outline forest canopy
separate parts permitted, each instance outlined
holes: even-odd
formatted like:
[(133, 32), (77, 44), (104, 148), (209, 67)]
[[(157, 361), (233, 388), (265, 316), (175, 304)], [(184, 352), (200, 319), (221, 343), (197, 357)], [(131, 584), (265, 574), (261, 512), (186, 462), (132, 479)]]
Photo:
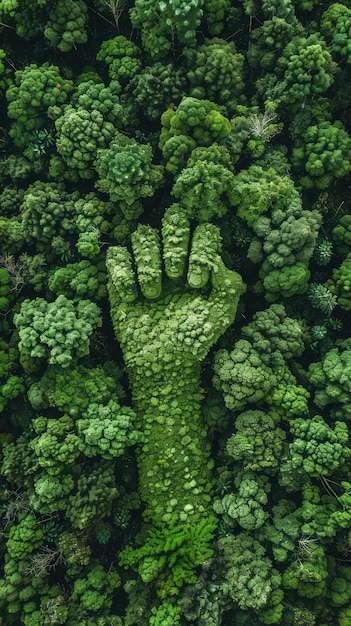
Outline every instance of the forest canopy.
[(351, 0), (8, 0), (0, 1), (0, 626), (271, 626), (351, 626), (351, 445), (348, 425), (351, 418), (351, 340), (348, 321), (351, 308)]

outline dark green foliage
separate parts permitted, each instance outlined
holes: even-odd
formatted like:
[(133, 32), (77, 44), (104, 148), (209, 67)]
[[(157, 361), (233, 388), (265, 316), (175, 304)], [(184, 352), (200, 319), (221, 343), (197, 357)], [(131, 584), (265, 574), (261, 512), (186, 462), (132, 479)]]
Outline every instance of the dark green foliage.
[(349, 311), (351, 307), (350, 124), (351, 3), (313, 0), (89, 0), (1, 0), (0, 11), (0, 395), (0, 626), (230, 626), (350, 626), (351, 483), (348, 421), (351, 417), (351, 349)]

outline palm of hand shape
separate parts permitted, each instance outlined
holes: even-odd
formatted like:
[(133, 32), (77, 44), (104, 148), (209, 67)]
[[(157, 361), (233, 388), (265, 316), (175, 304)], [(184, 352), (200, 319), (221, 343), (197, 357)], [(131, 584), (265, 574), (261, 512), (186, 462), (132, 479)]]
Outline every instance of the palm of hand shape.
[[(112, 318), (116, 335), (121, 345), (127, 366), (150, 368), (155, 374), (162, 371), (165, 363), (183, 364), (202, 361), (212, 345), (234, 320), (239, 299), (245, 289), (240, 275), (226, 268), (220, 256), (220, 238), (218, 229), (210, 223), (196, 227), (188, 255), (190, 227), (177, 230), (177, 238), (170, 236), (164, 223), (162, 231), (163, 246), (162, 251), (158, 231), (148, 226), (139, 226), (132, 236), (132, 245), (136, 272), (133, 271), (133, 258), (125, 247), (110, 248), (106, 257), (109, 276), (109, 290)], [(162, 279), (162, 259), (165, 267)], [(143, 297), (139, 298), (139, 289)]]

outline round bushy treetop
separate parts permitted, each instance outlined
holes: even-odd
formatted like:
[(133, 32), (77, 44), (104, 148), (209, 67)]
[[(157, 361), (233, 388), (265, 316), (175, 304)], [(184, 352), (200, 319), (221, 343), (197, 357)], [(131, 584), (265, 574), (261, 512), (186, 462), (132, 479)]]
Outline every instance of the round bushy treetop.
[(307, 37), (298, 36), (288, 43), (278, 61), (276, 70), (282, 77), (284, 88), (283, 102), (290, 106), (291, 103), (300, 101), (311, 95), (325, 92), (334, 83), (334, 75), (337, 70), (337, 65), (333, 60), (324, 40), (315, 33)]
[(268, 512), (263, 508), (268, 502), (268, 494), (271, 487), (266, 476), (262, 475), (258, 475), (251, 471), (239, 470), (236, 474), (234, 481), (234, 492), (227, 493), (221, 498), (216, 498), (213, 505), (216, 513), (223, 515), (224, 522), (230, 526), (234, 526), (238, 525), (243, 529), (252, 531), (260, 528), (268, 517)]
[(351, 171), (351, 139), (343, 125), (340, 121), (331, 122), (329, 121), (324, 121), (318, 124), (310, 126), (304, 134), (302, 140), (297, 142), (292, 151), (292, 164), (297, 170), (301, 172), (300, 183), (304, 188), (312, 188), (325, 189), (337, 179), (344, 177)]
[(188, 212), (189, 216), (201, 222), (206, 222), (216, 217), (221, 217), (226, 214), (228, 206), (228, 197), (230, 188), (233, 184), (234, 176), (231, 171), (219, 163), (215, 163), (210, 160), (198, 160), (193, 166), (184, 168), (178, 176), (171, 193), (178, 199), (180, 203)]
[(296, 379), (290, 371), (287, 364), (289, 360), (302, 354), (304, 347), (302, 339), (302, 328), (298, 322), (286, 315), (283, 305), (273, 304), (269, 308), (254, 315), (252, 322), (242, 328), (241, 333), (242, 337), (236, 342), (232, 351), (221, 349), (215, 354), (214, 365), (215, 375), (213, 381), (216, 388), (222, 390), (225, 403), (228, 408), (236, 411), (241, 410), (248, 404), (261, 404), (265, 402), (281, 411), (282, 416), (287, 419), (301, 412), (305, 413), (307, 409), (305, 390), (296, 385)]
[(197, 48), (196, 55), (190, 55), (191, 67), (187, 74), (190, 85), (190, 95), (199, 99), (208, 99), (226, 107), (230, 116), (233, 113), (236, 105), (244, 99), (244, 90), (245, 86), (243, 78), (244, 72), (244, 56), (236, 51), (233, 41), (230, 42), (217, 38), (205, 40), (203, 45)]
[(339, 267), (333, 270), (332, 277), (328, 282), (328, 286), (332, 294), (337, 295), (337, 303), (342, 309), (347, 311), (351, 310), (351, 253), (349, 253), (346, 258)]
[(66, 79), (61, 76), (59, 68), (47, 62), (40, 66), (33, 63), (15, 72), (15, 84), (6, 91), (6, 98), (8, 102), (8, 116), (16, 121), (11, 125), (10, 134), (16, 146), (23, 147), (30, 143), (32, 136), (32, 131), (43, 128), (47, 123), (47, 112), (50, 107), (63, 105), (67, 100), (68, 95), (73, 89), (72, 81)]
[(74, 194), (68, 194), (65, 189), (63, 184), (51, 182), (47, 183), (37, 180), (26, 189), (20, 208), (20, 223), (22, 235), (28, 244), (35, 244), (39, 251), (47, 250), (55, 237), (61, 236), (68, 238), (76, 229), (75, 221), (76, 213), (74, 206), (74, 200), (78, 199), (79, 195), (76, 191)]
[(332, 429), (319, 414), (310, 419), (302, 418), (293, 419), (290, 423), (290, 431), (293, 437), (293, 441), (289, 445), (289, 453), (291, 457), (292, 467), (297, 470), (303, 471), (310, 476), (331, 476), (339, 467), (343, 467), (346, 461), (351, 455), (351, 451), (348, 445), (348, 428), (345, 422), (336, 421)]
[(90, 457), (98, 455), (105, 459), (110, 460), (124, 454), (127, 447), (133, 446), (137, 442), (142, 441), (142, 433), (135, 428), (136, 414), (130, 407), (121, 407), (115, 400), (110, 400), (105, 406), (101, 404), (91, 404), (80, 420), (77, 420), (77, 430), (82, 441), (81, 448), (85, 456)]
[(210, 146), (214, 141), (222, 139), (228, 136), (231, 131), (231, 124), (223, 112), (224, 108), (208, 100), (200, 100), (193, 97), (185, 97), (176, 108), (172, 107), (168, 108), (161, 116), (161, 123), (162, 127), (160, 135), (159, 144), (161, 151), (169, 139), (179, 135), (184, 135), (193, 139), (198, 146)]
[(48, 20), (44, 29), (44, 35), (51, 45), (62, 52), (67, 52), (72, 49), (77, 50), (76, 45), (86, 43), (88, 39), (86, 30), (88, 19), (88, 12), (87, 5), (81, 0), (57, 0), (48, 13)]
[(315, 390), (314, 402), (319, 408), (323, 408), (328, 405), (332, 406), (331, 412), (333, 416), (345, 419), (351, 417), (351, 351), (350, 340), (345, 340), (338, 346), (326, 352), (321, 360), (310, 364), (308, 371), (308, 377)]
[(243, 337), (249, 340), (253, 346), (261, 355), (263, 362), (272, 365), (277, 365), (302, 354), (304, 349), (302, 329), (298, 321), (288, 316), (282, 304), (274, 304), (263, 311), (257, 312), (253, 317), (252, 322), (245, 326), (242, 330)]
[(136, 0), (135, 5), (130, 11), (130, 15), (133, 27), (141, 30), (141, 37), (143, 48), (154, 58), (163, 58), (175, 46), (177, 41), (182, 44), (191, 45), (196, 41), (196, 30), (201, 23), (203, 0), (172, 0), (156, 2), (147, 0)]
[(95, 164), (99, 178), (95, 185), (98, 190), (108, 193), (112, 201), (124, 201), (127, 205), (131, 205), (141, 198), (152, 196), (163, 181), (163, 166), (152, 165), (153, 154), (151, 146), (147, 144), (142, 145), (120, 133), (116, 133), (115, 138), (106, 149), (98, 150), (97, 157)]
[(185, 80), (182, 75), (182, 71), (178, 69), (171, 63), (156, 62), (152, 65), (148, 65), (135, 75), (135, 76), (129, 83), (122, 101), (127, 108), (133, 104), (137, 106), (137, 112), (138, 116), (144, 116), (153, 121), (158, 121), (165, 108), (171, 103), (179, 103), (185, 91)]
[(303, 293), (307, 290), (310, 273), (308, 267), (308, 262), (313, 253), (316, 244), (318, 233), (322, 218), (318, 211), (303, 210), (301, 201), (298, 194), (288, 208), (272, 210), (269, 216), (263, 215), (258, 218), (253, 225), (256, 236), (250, 244), (247, 256), (252, 262), (261, 264), (259, 272), (259, 280), (255, 287), (257, 291), (264, 294), (267, 302), (275, 302), (280, 296), (289, 297), (297, 293)]
[(117, 128), (121, 128), (125, 125), (126, 121), (123, 110), (119, 97), (121, 92), (121, 88), (118, 81), (111, 81), (108, 86), (103, 83), (91, 80), (80, 82), (76, 91), (71, 99), (70, 104), (78, 108), (82, 108), (87, 111), (91, 112), (99, 111), (105, 120), (112, 123)]
[(31, 385), (28, 391), (28, 399), (32, 407), (36, 410), (41, 410), (53, 407), (64, 413), (67, 413), (74, 418), (86, 412), (90, 404), (107, 404), (109, 400), (117, 401), (124, 396), (124, 392), (119, 382), (122, 373), (115, 364), (107, 361), (104, 365), (91, 368), (81, 365), (64, 369), (58, 365), (50, 365), (39, 381)]
[(339, 58), (346, 59), (347, 63), (351, 63), (351, 9), (343, 3), (336, 2), (331, 4), (322, 15), (321, 22), (321, 32), (326, 38), (331, 47), (332, 52)]
[(127, 84), (135, 75), (139, 74), (142, 67), (142, 63), (140, 58), (141, 52), (136, 44), (121, 34), (115, 37), (102, 42), (100, 49), (96, 57), (97, 61), (104, 61), (108, 66), (109, 75), (112, 80), (117, 80), (123, 85)]
[[(63, 114), (55, 122), (57, 134), (57, 150), (66, 165), (83, 179), (93, 178), (95, 174), (93, 166), (98, 150), (107, 147), (115, 135), (117, 128), (123, 128), (126, 122), (123, 109), (119, 101), (120, 87), (118, 82), (112, 80), (108, 88), (104, 84), (91, 81), (80, 83), (71, 104), (65, 107)], [(50, 171), (52, 176), (63, 175), (57, 164), (57, 156), (52, 158)]]
[(100, 310), (95, 303), (88, 300), (80, 300), (76, 305), (61, 294), (55, 301), (48, 303), (43, 298), (27, 299), (22, 302), (20, 310), (14, 317), (14, 322), (19, 332), (19, 347), (21, 358), (21, 362), (24, 368), (27, 360), (34, 359), (46, 359), (49, 364), (58, 364), (62, 367), (67, 367), (76, 359), (89, 354), (90, 337), (94, 330), (102, 324)]
[(296, 204), (300, 204), (299, 194), (293, 183), (292, 179), (288, 175), (282, 176), (272, 167), (267, 168), (255, 164), (246, 169), (241, 170), (233, 179), (233, 183), (230, 188), (229, 196), (231, 205), (237, 207), (237, 213), (249, 226), (253, 226), (258, 218), (269, 210), (275, 211), (279, 209), (283, 211), (287, 209), (292, 203)]
[(221, 570), (227, 583), (226, 587), (228, 596), (243, 610), (253, 609), (258, 610), (267, 606), (271, 593), (280, 585), (280, 575), (277, 570), (273, 569), (271, 561), (266, 555), (265, 548), (247, 532), (242, 532), (235, 536), (231, 534), (219, 539), (218, 544), (222, 565)]
[(277, 470), (284, 443), (286, 436), (284, 431), (276, 427), (273, 414), (267, 413), (261, 410), (249, 410), (239, 414), (235, 421), (235, 432), (228, 440), (226, 446), (227, 453), (246, 470), (265, 472), (267, 474), (273, 473)]

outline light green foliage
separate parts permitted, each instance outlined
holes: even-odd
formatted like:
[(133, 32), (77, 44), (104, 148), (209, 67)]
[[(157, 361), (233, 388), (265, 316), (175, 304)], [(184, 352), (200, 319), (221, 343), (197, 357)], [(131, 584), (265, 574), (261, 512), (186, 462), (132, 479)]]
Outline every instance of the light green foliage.
[[(266, 262), (265, 271), (269, 267), (273, 272), (275, 268), (281, 269), (287, 266), (293, 266), (298, 263), (307, 263), (313, 252), (321, 220), (320, 215), (317, 211), (303, 210), (299, 200), (296, 195), (294, 200), (286, 210), (272, 208), (271, 217), (263, 216), (257, 219), (253, 225), (256, 236), (262, 240), (262, 257)], [(257, 262), (254, 252), (249, 250), (249, 257), (253, 262)]]
[(293, 468), (299, 471), (304, 470), (309, 476), (317, 476), (321, 475), (328, 476), (332, 475), (339, 467), (343, 467), (346, 461), (351, 455), (351, 451), (348, 445), (348, 432), (347, 425), (343, 422), (336, 421), (332, 429), (319, 414), (310, 419), (300, 418), (295, 419), (290, 422), (290, 431), (293, 436), (293, 441), (289, 445), (289, 451), (291, 458)]
[[(166, 272), (172, 265), (170, 261), (172, 253), (167, 246), (172, 244), (169, 231), (169, 220), (164, 220), (164, 249), (157, 252), (157, 233), (150, 230), (150, 249), (143, 244), (146, 229), (139, 227), (132, 240), (138, 283), (144, 266), (154, 269), (146, 289), (140, 285), (145, 298), (139, 299), (130, 255), (126, 249), (109, 248), (107, 258), (111, 312), (116, 336), (120, 343), (132, 387), (133, 403), (138, 415), (144, 422), (145, 442), (138, 454), (140, 493), (145, 506), (144, 520), (151, 523), (145, 544), (134, 553), (132, 549), (125, 550), (126, 558), (135, 568), (145, 551), (145, 561), (137, 567), (144, 581), (161, 578), (159, 593), (173, 593), (187, 580), (193, 579), (193, 570), (209, 553), (209, 543), (214, 530), (210, 505), (212, 482), (208, 454), (209, 448), (199, 418), (201, 397), (199, 373), (199, 365), (216, 339), (234, 319), (239, 298), (244, 289), (240, 276), (226, 269), (218, 253), (219, 235), (215, 228), (208, 225), (196, 232), (190, 248), (189, 269), (184, 255), (182, 268), (178, 258), (177, 275), (188, 276), (188, 286), (183, 287), (177, 278), (172, 285), (172, 273), (161, 281), (162, 290), (159, 297), (161, 253), (166, 261)], [(177, 233), (178, 245), (183, 249), (182, 237), (189, 239), (188, 229), (180, 221), (182, 228)], [(153, 546), (156, 539), (159, 546), (156, 559)], [(199, 525), (203, 523), (203, 533), (199, 532)], [(206, 242), (207, 256), (202, 241)]]
[(100, 242), (99, 231), (96, 229), (88, 231), (79, 234), (77, 244), (76, 242), (76, 247), (80, 255), (84, 258), (89, 259), (93, 259), (99, 255), (100, 251)]
[(235, 491), (227, 493), (222, 497), (214, 500), (213, 506), (216, 513), (222, 515), (225, 522), (228, 526), (233, 526), (233, 523), (238, 525), (243, 529), (252, 531), (260, 528), (268, 517), (268, 512), (263, 508), (268, 502), (268, 494), (270, 491), (271, 487), (266, 476), (257, 476), (252, 472), (243, 470), (237, 473), (234, 480)]
[(182, 44), (192, 45), (195, 38), (195, 32), (201, 23), (203, 0), (169, 0), (168, 2), (155, 0), (136, 0), (134, 7), (130, 11), (130, 15), (133, 27), (141, 30), (141, 37), (143, 48), (155, 58), (163, 58), (173, 48), (177, 41)]
[(200, 100), (193, 97), (185, 97), (176, 109), (172, 108), (167, 109), (161, 116), (161, 123), (162, 127), (160, 135), (159, 146), (161, 150), (165, 149), (167, 140), (177, 135), (185, 135), (194, 139), (199, 146), (208, 146), (217, 140), (223, 139), (229, 135), (231, 131), (231, 123), (223, 114), (223, 108), (218, 105), (207, 100)]
[(229, 150), (223, 145), (213, 142), (210, 146), (206, 147), (194, 147), (191, 152), (191, 153), (187, 162), (187, 167), (192, 167), (198, 163), (205, 161), (220, 165), (229, 170), (233, 169), (232, 168), (232, 156)]
[(70, 474), (64, 474), (54, 475), (45, 471), (41, 471), (34, 476), (33, 485), (28, 489), (30, 505), (34, 510), (43, 514), (54, 513), (58, 511), (65, 511), (67, 506), (67, 499), (70, 493), (74, 490), (75, 484), (74, 477)]
[(308, 377), (315, 390), (314, 398), (314, 402), (319, 408), (323, 408), (331, 403), (332, 407), (332, 415), (347, 418), (351, 417), (351, 388), (350, 384), (351, 366), (351, 350), (348, 342), (346, 341), (344, 346), (333, 348), (325, 353), (322, 360), (314, 363), (311, 363), (308, 370)]
[(350, 42), (351, 28), (351, 11), (347, 4), (337, 2), (331, 4), (322, 15), (321, 22), (321, 32), (326, 38), (331, 47), (332, 52), (339, 58), (346, 59), (347, 63), (351, 63), (351, 46)]
[(268, 302), (276, 301), (279, 293), (283, 298), (288, 298), (298, 293), (304, 293), (307, 288), (307, 284), (311, 274), (305, 263), (298, 262), (291, 266), (286, 266), (279, 270), (271, 270), (265, 277), (264, 275), (267, 270), (267, 264), (264, 268), (263, 266), (261, 274), (264, 276), (263, 285), (266, 291), (265, 295)]
[(159, 232), (151, 227), (140, 224), (137, 229), (132, 235), (131, 239), (135, 261), (137, 266), (137, 277), (140, 288), (143, 295), (148, 298), (159, 298), (162, 288), (162, 267), (161, 258), (159, 252), (160, 245)]
[(178, 204), (173, 204), (166, 211), (162, 220), (162, 239), (164, 251), (163, 258), (164, 256), (165, 271), (170, 278), (180, 278), (183, 274), (185, 262), (188, 252), (190, 237), (190, 220), (185, 210)]
[(71, 599), (73, 603), (78, 605), (81, 609), (89, 615), (96, 613), (101, 615), (106, 609), (110, 609), (112, 605), (113, 595), (114, 591), (120, 586), (120, 576), (111, 568), (106, 572), (100, 563), (91, 567), (85, 578), (77, 578), (74, 583)]
[(2, 49), (0, 49), (0, 87), (3, 89), (7, 87), (9, 87), (11, 81), (7, 79), (8, 72), (4, 63), (3, 62), (6, 56), (6, 52)]
[(97, 60), (105, 62), (108, 66), (109, 75), (112, 81), (119, 81), (121, 85), (125, 85), (137, 74), (139, 74), (142, 67), (142, 63), (140, 59), (141, 52), (136, 44), (121, 34), (113, 38), (103, 41), (96, 57)]
[[(113, 138), (117, 128), (123, 128), (125, 124), (125, 119), (122, 107), (119, 101), (120, 85), (112, 80), (108, 88), (102, 83), (96, 83), (92, 80), (80, 84), (72, 104), (65, 107), (63, 114), (55, 122), (57, 134), (57, 151), (64, 161), (80, 178), (89, 179), (94, 177), (93, 164), (96, 158), (98, 150), (107, 147)], [(61, 171), (57, 163), (57, 157), (51, 159), (51, 176), (61, 175)]]
[[(265, 16), (269, 18), (275, 17), (285, 19), (287, 22), (294, 21), (294, 8), (292, 0), (282, 0), (284, 1), (276, 0), (262, 0), (262, 10)], [(249, 0), (249, 5), (250, 3), (251, 0)]]
[(150, 626), (181, 626), (181, 614), (180, 607), (166, 600), (158, 607), (152, 609), (152, 614), (149, 621)]
[[(113, 222), (116, 212), (116, 208), (113, 203), (100, 199), (93, 191), (84, 196), (79, 197), (74, 203), (75, 219), (75, 224), (78, 230), (82, 234), (94, 232), (98, 235), (100, 247), (100, 238), (109, 234), (113, 228)], [(99, 260), (95, 259), (95, 263)]]
[(317, 283), (310, 283), (307, 294), (312, 306), (316, 309), (321, 310), (328, 318), (338, 303), (338, 299), (335, 293), (335, 289), (332, 289), (333, 285), (328, 281), (329, 288), (325, 285)]
[(203, 153), (203, 160), (197, 160), (193, 166), (189, 166), (183, 169), (177, 178), (175, 185), (173, 186), (172, 193), (187, 210), (190, 216), (198, 221), (205, 222), (216, 217), (222, 217), (227, 211), (227, 206), (230, 189), (233, 184), (234, 176), (231, 171), (222, 165), (206, 159), (206, 155)]
[[(6, 554), (2, 577), (0, 581), (0, 605), (6, 618), (7, 623), (12, 620), (15, 624), (20, 618), (19, 611), (26, 605), (31, 604), (34, 609), (35, 605), (34, 600), (42, 595), (47, 593), (49, 588), (48, 583), (45, 576), (32, 577), (27, 573), (28, 561), (17, 557), (11, 558), (10, 554)], [(24, 533), (25, 537), (25, 548), (30, 546), (28, 542), (30, 540), (28, 534)], [(32, 540), (34, 539), (34, 535), (30, 532), (28, 524), (28, 530)]]
[(249, 410), (239, 414), (235, 421), (235, 432), (227, 441), (226, 448), (228, 455), (241, 465), (244, 470), (257, 471), (262, 471), (269, 475), (277, 471), (283, 447), (283, 444), (286, 438), (284, 431), (277, 427), (274, 419), (270, 414), (260, 410)]
[(119, 82), (112, 79), (108, 86), (101, 82), (97, 82), (93, 80), (84, 81), (80, 82), (75, 93), (71, 99), (70, 104), (77, 108), (81, 108), (91, 113), (98, 111), (103, 116), (104, 120), (112, 123), (117, 128), (123, 127), (126, 122), (122, 106), (119, 100), (121, 89)]
[[(301, 505), (297, 511), (297, 515), (302, 522), (300, 527), (301, 537), (298, 542), (298, 554), (302, 551), (302, 556), (306, 558), (310, 546), (319, 542), (325, 543), (325, 541), (335, 536), (338, 526), (343, 528), (348, 527), (350, 519), (350, 515), (347, 504), (347, 499), (343, 500), (343, 495), (336, 499), (329, 488), (330, 482), (325, 478), (323, 483), (327, 489), (327, 494), (309, 480), (305, 481), (300, 488), (302, 495), (302, 501)], [(345, 518), (347, 518), (347, 524), (345, 524)]]
[[(202, 273), (204, 266), (201, 243), (205, 235), (209, 254), (207, 261), (207, 267), (210, 273), (212, 284), (212, 290), (207, 303), (202, 292), (191, 294), (185, 293), (173, 299), (167, 293), (161, 300), (136, 303), (131, 302), (137, 298), (137, 291), (133, 284), (132, 266), (124, 249), (108, 249), (107, 264), (110, 278), (109, 291), (111, 299), (111, 289), (115, 289), (121, 301), (118, 309), (112, 309), (114, 324), (121, 323), (123, 329), (120, 340), (127, 365), (154, 365), (154, 359), (147, 360), (155, 350), (152, 345), (159, 337), (163, 337), (162, 354), (173, 353), (172, 345), (174, 331), (186, 352), (187, 358), (201, 360), (207, 352), (209, 343), (215, 342), (214, 338), (220, 330), (216, 326), (216, 320), (213, 316), (222, 313), (221, 330), (228, 324), (236, 309), (238, 298), (243, 289), (242, 283), (238, 274), (228, 271), (224, 266), (219, 256), (215, 252), (218, 248), (218, 231), (214, 228), (204, 228), (202, 237), (197, 237), (190, 252), (190, 259), (199, 253), (198, 266)], [(134, 238), (134, 253), (140, 267), (142, 262), (146, 267), (150, 262), (150, 253), (147, 249), (143, 258), (144, 227), (136, 231)], [(163, 305), (166, 309), (165, 317), (157, 312), (157, 325), (153, 327), (153, 308), (155, 314)], [(177, 325), (168, 329), (166, 320), (172, 313), (177, 320)], [(125, 291), (124, 285), (119, 282), (123, 276), (127, 277), (130, 293)], [(231, 304), (219, 300), (226, 297), (227, 291), (234, 297)], [(161, 268), (161, 255), (158, 260), (152, 259), (152, 267)], [(139, 357), (140, 343), (144, 339), (148, 344)], [(143, 320), (143, 328), (139, 322), (138, 317), (144, 315), (144, 307), (149, 313)], [(131, 324), (124, 327), (125, 314), (128, 310)], [(152, 243), (152, 254), (156, 258), (156, 244)], [(169, 251), (165, 249), (161, 251), (166, 259)], [(157, 285), (159, 280), (159, 271), (155, 274)], [(161, 371), (155, 366), (154, 374)], [(197, 288), (202, 287), (202, 283), (196, 283)], [(147, 298), (155, 298), (154, 292)], [(138, 266), (138, 282), (140, 271)]]
[(247, 403), (260, 403), (276, 383), (276, 379), (272, 370), (263, 363), (260, 355), (247, 340), (238, 340), (234, 348), (230, 353), (226, 350), (220, 350), (216, 352), (214, 364), (214, 369), (215, 373), (213, 381), (215, 387), (223, 392), (224, 401), (227, 408), (236, 411), (241, 410), (245, 407)]
[(307, 189), (316, 187), (319, 189), (325, 189), (337, 179), (345, 176), (351, 171), (351, 139), (340, 120), (334, 122), (324, 121), (318, 124), (310, 126), (304, 134), (303, 139), (303, 143), (299, 142), (292, 150), (292, 163), (295, 168), (302, 173), (300, 177), (300, 184)]
[(103, 519), (110, 515), (114, 500), (118, 494), (114, 473), (114, 466), (109, 463), (98, 462), (90, 466), (88, 471), (79, 476), (75, 492), (65, 498), (65, 514), (74, 528), (85, 531), (95, 525)]
[(310, 11), (312, 10), (314, 6), (318, 4), (318, 0), (297, 0), (297, 3), (298, 7), (305, 11)]
[(318, 265), (323, 266), (328, 265), (332, 258), (333, 254), (333, 244), (331, 240), (327, 237), (322, 237), (317, 240), (317, 245), (314, 251), (313, 256), (314, 259)]
[(338, 626), (348, 626), (348, 624), (351, 618), (351, 608), (349, 607), (345, 607), (339, 611), (338, 618)]
[(175, 135), (169, 138), (162, 147), (162, 154), (166, 162), (165, 169), (175, 176), (179, 174), (185, 165), (193, 149), (196, 148), (196, 144), (195, 140), (182, 133), (181, 135)]
[(23, 560), (37, 548), (40, 546), (43, 540), (43, 534), (34, 516), (30, 514), (22, 513), (18, 515), (18, 522), (11, 526), (6, 544), (7, 551), (11, 558)]
[(280, 586), (280, 574), (272, 566), (270, 559), (266, 556), (264, 547), (248, 533), (242, 532), (236, 536), (232, 535), (219, 539), (218, 547), (221, 552), (225, 575), (224, 586), (225, 593), (243, 610), (253, 609), (260, 610), (266, 607), (269, 602), (272, 593)]
[(153, 196), (163, 179), (163, 166), (152, 165), (153, 153), (150, 145), (142, 145), (120, 133), (115, 133), (115, 138), (106, 149), (98, 150), (95, 165), (99, 178), (95, 185), (98, 190), (109, 194), (110, 198), (113, 202), (123, 200), (127, 205), (131, 205), (141, 198)]
[(290, 177), (279, 175), (274, 168), (264, 168), (259, 165), (252, 165), (247, 169), (243, 169), (234, 177), (229, 196), (231, 205), (237, 207), (237, 215), (243, 219), (249, 226), (253, 226), (259, 216), (271, 209), (273, 213), (278, 210), (285, 211), (291, 202), (297, 204), (298, 200), (298, 192), (294, 187)]
[(276, 383), (267, 394), (266, 399), (267, 404), (277, 410), (284, 419), (289, 419), (294, 417), (308, 414), (308, 402), (310, 395), (309, 391), (302, 385), (297, 385), (295, 376), (285, 367), (280, 367), (273, 371), (276, 377)]
[[(199, 520), (196, 525), (186, 524), (173, 524), (160, 526), (154, 525), (150, 528), (146, 542), (141, 548), (134, 549), (128, 546), (120, 553), (119, 562), (123, 567), (131, 567), (136, 568), (145, 584), (160, 578), (167, 594), (173, 595), (179, 592), (179, 588), (185, 583), (195, 582), (194, 569), (213, 554), (209, 547), (216, 524), (216, 519), (212, 516)], [(161, 588), (159, 592), (161, 597), (165, 596)]]
[(349, 253), (346, 258), (339, 267), (333, 270), (332, 277), (328, 283), (329, 288), (332, 294), (334, 294), (337, 298), (337, 303), (343, 310), (348, 311), (351, 309), (351, 253)]
[(248, 404), (260, 403), (265, 401), (279, 411), (285, 419), (308, 411), (307, 404), (308, 394), (304, 388), (296, 385), (296, 379), (288, 368), (287, 361), (301, 354), (303, 350), (302, 331), (301, 327), (297, 321), (287, 316), (283, 305), (272, 304), (267, 310), (258, 312), (254, 317), (252, 322), (242, 328), (241, 334), (243, 338), (238, 340), (230, 353), (223, 349), (215, 353), (214, 366), (215, 375), (213, 381), (216, 388), (222, 390), (226, 406), (232, 410), (241, 410)]
[(73, 174), (84, 179), (89, 179), (93, 177), (92, 165), (94, 161), (98, 149), (107, 145), (114, 135), (114, 126), (109, 122), (105, 122), (100, 112), (89, 112), (81, 108), (76, 109), (69, 105), (65, 109), (64, 115), (59, 118), (56, 122), (57, 138), (57, 149), (61, 159), (55, 156), (51, 158), (50, 169), (50, 173), (53, 178), (61, 178), (64, 171), (64, 166), (68, 166), (73, 170)]
[(106, 270), (104, 259), (96, 257), (93, 263), (88, 260), (83, 260), (77, 263), (70, 263), (63, 267), (57, 268), (49, 278), (48, 285), (50, 290), (57, 295), (63, 294), (67, 299), (83, 298), (87, 298), (94, 301), (99, 301), (107, 295), (107, 290), (106, 285), (107, 281)]
[(106, 361), (103, 365), (91, 368), (82, 365), (63, 369), (58, 365), (49, 366), (44, 374), (38, 382), (31, 385), (28, 391), (28, 399), (34, 409), (39, 410), (55, 407), (61, 411), (75, 418), (87, 410), (89, 405), (93, 403), (107, 404), (109, 400), (116, 400), (123, 397), (124, 393), (119, 381), (121, 372), (114, 363)]
[(277, 72), (281, 73), (282, 77), (284, 93), (282, 97), (282, 101), (289, 106), (296, 102), (303, 101), (306, 97), (325, 92), (334, 83), (334, 75), (338, 67), (333, 60), (324, 40), (315, 33), (306, 38), (299, 35), (287, 44), (280, 57), (277, 64)]
[(76, 460), (80, 454), (81, 449), (79, 437), (74, 432), (74, 423), (72, 418), (66, 414), (58, 419), (48, 418), (41, 416), (32, 420), (33, 428), (36, 435), (30, 442), (30, 447), (36, 455), (39, 466), (45, 469), (47, 474), (55, 476), (63, 472), (65, 468)]
[(82, 441), (81, 448), (85, 456), (90, 457), (98, 455), (105, 459), (110, 460), (124, 454), (127, 448), (142, 440), (141, 432), (135, 428), (136, 415), (132, 409), (128, 407), (122, 407), (114, 401), (110, 400), (107, 405), (97, 404), (90, 404), (82, 419), (78, 419), (76, 423), (77, 427), (77, 431)]
[(282, 304), (272, 305), (264, 311), (260, 311), (253, 316), (253, 321), (243, 328), (242, 334), (251, 341), (255, 349), (261, 352), (262, 360), (268, 364), (279, 365), (288, 360), (296, 356), (300, 356), (304, 349), (303, 336), (301, 327), (298, 321), (288, 316)]
[(192, 248), (189, 257), (189, 262), (187, 280), (190, 287), (198, 289), (204, 288), (209, 283), (211, 276), (211, 272), (215, 265), (217, 256), (221, 251), (221, 239), (219, 231), (217, 227), (211, 224), (200, 224), (194, 231), (192, 243)]
[(47, 359), (48, 364), (58, 364), (62, 367), (67, 367), (76, 359), (89, 354), (89, 345), (90, 337), (94, 330), (102, 324), (100, 310), (95, 303), (88, 300), (80, 300), (76, 305), (63, 295), (59, 295), (55, 301), (48, 303), (42, 297), (31, 300), (27, 299), (22, 302), (20, 312), (14, 316), (14, 321), (19, 333), (19, 347), (22, 364), (25, 368), (25, 362), (28, 358), (35, 359)]
[(16, 146), (25, 147), (30, 143), (32, 131), (45, 127), (47, 123), (47, 112), (50, 107), (59, 106), (65, 103), (69, 94), (73, 88), (72, 82), (62, 77), (58, 67), (47, 62), (40, 66), (33, 63), (20, 70), (16, 71), (15, 78), (15, 85), (10, 87), (5, 94), (8, 102), (8, 116), (16, 121), (11, 125), (10, 134)]
[(233, 41), (229, 42), (218, 38), (214, 38), (205, 40), (203, 45), (199, 46), (196, 51), (196, 56), (190, 55), (191, 68), (187, 74), (190, 85), (190, 96), (200, 99), (207, 99), (217, 103), (226, 107), (229, 116), (233, 113), (237, 104), (243, 100), (244, 84), (243, 76), (244, 72), (244, 56), (236, 51)]
[(88, 38), (86, 30), (88, 18), (88, 12), (86, 4), (81, 0), (58, 0), (48, 13), (48, 20), (44, 29), (44, 35), (51, 45), (62, 52), (68, 52), (73, 48), (77, 50), (76, 45), (86, 43)]
[(259, 274), (260, 279), (256, 286), (257, 291), (264, 294), (267, 302), (275, 302), (280, 296), (289, 297), (307, 290), (310, 273), (308, 267), (308, 262), (313, 253), (322, 219), (318, 211), (303, 210), (300, 196), (295, 190), (286, 209), (273, 207), (270, 216), (263, 215), (257, 218), (252, 227), (256, 235), (249, 247), (247, 256), (254, 263), (261, 263)]

